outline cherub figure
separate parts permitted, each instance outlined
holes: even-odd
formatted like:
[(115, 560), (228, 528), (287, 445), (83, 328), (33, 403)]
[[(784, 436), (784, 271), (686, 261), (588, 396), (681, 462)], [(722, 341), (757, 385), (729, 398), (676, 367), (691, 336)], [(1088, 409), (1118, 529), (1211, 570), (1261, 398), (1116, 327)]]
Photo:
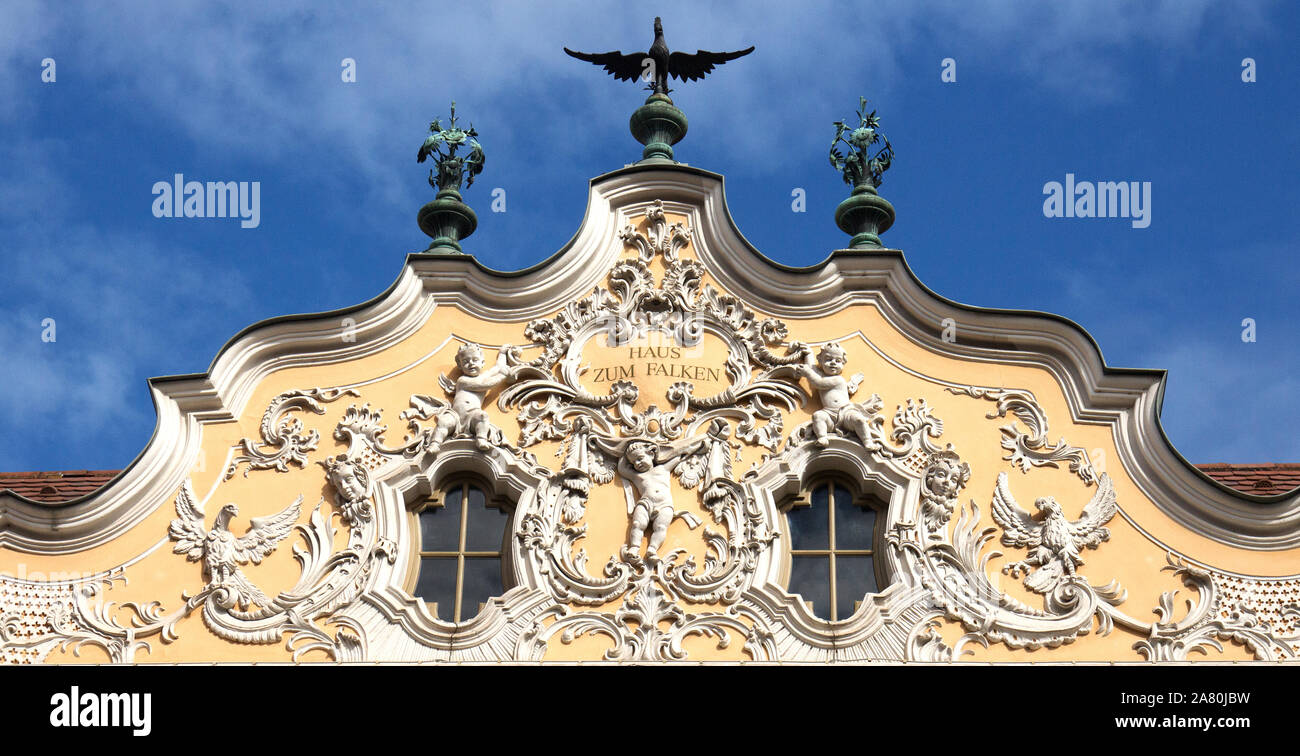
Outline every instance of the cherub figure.
[(359, 462), (353, 462), (346, 452), (317, 463), (324, 467), (329, 481), (336, 491), (336, 501), (341, 512), (350, 523), (356, 524), (371, 519), (372, 509), (369, 499), (371, 492), (371, 485), (368, 467)]
[(439, 378), (440, 387), (451, 397), (450, 407), (430, 397), (418, 395), (411, 398), (414, 411), (403, 412), (403, 417), (435, 418), (436, 425), (425, 448), (434, 454), (447, 439), (456, 435), (472, 436), (478, 449), (488, 451), (501, 432), (490, 423), (489, 417), (483, 409), (484, 398), (491, 389), (512, 379), (513, 372), (509, 362), (518, 360), (518, 349), (509, 345), (500, 347), (495, 364), (485, 369), (483, 351), (478, 344), (470, 342), (461, 346), (456, 355), (456, 363), (462, 375), (453, 382), (443, 374)]
[(937, 531), (949, 521), (959, 494), (971, 477), (971, 467), (959, 458), (950, 448), (934, 454), (924, 473), (922, 496), (922, 512), (929, 531)]
[(640, 544), (647, 528), (651, 529), (645, 560), (652, 562), (658, 558), (658, 551), (665, 541), (668, 527), (678, 517), (683, 518), (692, 529), (701, 523), (690, 513), (677, 511), (674, 507), (671, 486), (671, 472), (685, 459), (697, 453), (706, 443), (707, 438), (698, 438), (681, 445), (658, 445), (650, 441), (634, 440), (628, 443), (617, 465), (618, 474), (636, 489), (636, 500), (629, 505), (630, 524), (627, 541), (619, 553), (623, 560), (632, 563), (640, 561)]
[(825, 447), (832, 432), (854, 433), (865, 445), (870, 439), (870, 426), (881, 405), (879, 396), (873, 394), (867, 402), (862, 404), (853, 403), (850, 398), (855, 394), (864, 377), (860, 372), (846, 380), (841, 374), (848, 359), (844, 349), (836, 343), (827, 343), (817, 354), (815, 360), (809, 350), (806, 364), (795, 366), (799, 375), (807, 379), (811, 387), (818, 393), (823, 408), (814, 412), (812, 420), (813, 440), (816, 445)]

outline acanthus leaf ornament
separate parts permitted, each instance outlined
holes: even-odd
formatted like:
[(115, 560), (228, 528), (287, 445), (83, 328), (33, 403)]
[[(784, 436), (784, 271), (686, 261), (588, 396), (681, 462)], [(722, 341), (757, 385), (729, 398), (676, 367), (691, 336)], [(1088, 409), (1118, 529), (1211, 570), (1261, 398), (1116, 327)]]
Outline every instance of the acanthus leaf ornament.
[[(112, 662), (131, 661), (154, 640), (173, 641), (184, 618), (200, 612), (207, 630), (233, 643), (284, 644), (292, 659), (480, 661), (535, 660), (578, 636), (609, 638), (607, 659), (656, 662), (692, 659), (685, 640), (698, 635), (762, 661), (959, 660), (970, 649), (1000, 644), (1012, 649), (1054, 648), (1119, 627), (1140, 637), (1136, 652), (1160, 662), (1240, 641), (1258, 658), (1292, 658), (1300, 647), (1272, 596), (1300, 603), (1300, 585), (1280, 587), (1179, 562), (1178, 574), (1200, 597), (1180, 620), (1173, 592), (1161, 597), (1154, 623), (1121, 612), (1128, 595), (1114, 582), (1096, 587), (1080, 574), (1082, 549), (1101, 546), (1117, 506), (1109, 477), (1088, 480), (1092, 468), (1082, 449), (1047, 442), (1045, 414), (1029, 392), (946, 385), (950, 391), (999, 403), (992, 417), (1015, 416), (1001, 432), (1011, 470), (1064, 463), (1097, 491), (1079, 524), (1044, 506), (1041, 523), (1015, 505), (1004, 473), (993, 496), (993, 527), (983, 527), (978, 506), (957, 504), (975, 471), (944, 438), (944, 424), (922, 396), (881, 398), (850, 366), (851, 334), (811, 343), (794, 340), (785, 321), (753, 313), (740, 299), (715, 288), (703, 263), (690, 258), (691, 230), (655, 202), (644, 209), (645, 223), (623, 229), (627, 252), (600, 288), (525, 326), (525, 348), (497, 347), (495, 365), (483, 365), (483, 344), (465, 340), (455, 369), (428, 394), (411, 394), (406, 438), (388, 443), (381, 409), (348, 405), (333, 431), (342, 448), (306, 467), (318, 437), (284, 415), (292, 409), (324, 413), (322, 403), (359, 392), (347, 388), (285, 391), (266, 409), (261, 445), (248, 441), (234, 467), (294, 469), (313, 496), (324, 478), (324, 498), (299, 523), (301, 500), (265, 545), (296, 535), (291, 552), (302, 574), (287, 590), (239, 580), (238, 566), (204, 572), (204, 588), (168, 612), (159, 602), (115, 605), (101, 600), (115, 578), (85, 580), (46, 597), (38, 619), (6, 594), (13, 582), (0, 575), (0, 652), (45, 654), (58, 645), (103, 648)], [(470, 622), (451, 624), (432, 616), (407, 583), (420, 543), (411, 508), (461, 474), (486, 483), (492, 501), (511, 509), (507, 589)], [(781, 581), (790, 546), (783, 510), (824, 474), (848, 482), (855, 496), (883, 501), (877, 557), (885, 579), (849, 618), (819, 619)], [(706, 391), (692, 381), (662, 382), (662, 396), (650, 396), (633, 380), (614, 380), (603, 394), (585, 388), (583, 347), (598, 337), (617, 347), (653, 336), (688, 346), (708, 337), (727, 352), (710, 367), (725, 374), (724, 388)], [(628, 540), (593, 560), (587, 552), (592, 490), (623, 485), (628, 494)], [(177, 494), (176, 546), (203, 561), (208, 536), (230, 537), (228, 517), (206, 529), (188, 483)], [(1030, 605), (1002, 591), (988, 565), (1001, 554), (987, 549), (1000, 534), (1007, 545), (1030, 552), (1006, 568), (1038, 594)], [(655, 533), (698, 503), (699, 522), (676, 543)], [(541, 465), (527, 449), (554, 440), (555, 459)], [(515, 424), (486, 414), (495, 393), (496, 409), (514, 413)], [(964, 633), (948, 643), (938, 632), (947, 620)], [(733, 468), (744, 455), (753, 463), (742, 478)], [(1048, 536), (1061, 522), (1069, 541)], [(802, 407), (807, 423), (790, 420)]]
[(228, 480), (235, 475), (240, 464), (248, 464), (244, 477), (252, 470), (274, 469), (280, 472), (288, 472), (290, 463), (302, 468), (307, 463), (307, 453), (316, 449), (320, 434), (315, 429), (305, 429), (300, 419), (287, 414), (296, 410), (305, 410), (318, 414), (325, 414), (324, 402), (332, 402), (345, 395), (360, 396), (354, 388), (313, 388), (292, 390), (279, 394), (271, 401), (263, 415), (260, 426), (261, 444), (271, 449), (259, 449), (256, 442), (248, 438), (241, 439), (238, 448), (243, 448), (243, 454), (235, 457), (225, 471), (224, 478)]
[(624, 243), (637, 247), (639, 263), (648, 264), (658, 255), (662, 256), (666, 262), (672, 262), (677, 260), (679, 250), (685, 247), (690, 241), (690, 230), (682, 223), (669, 224), (664, 211), (662, 200), (656, 200), (645, 210), (645, 217), (650, 224), (649, 234), (643, 234), (630, 224), (621, 229), (619, 237)]
[(1026, 426), (1028, 431), (1021, 431), (1013, 423), (999, 427), (1002, 436), (1001, 447), (1007, 451), (1005, 459), (1026, 473), (1032, 467), (1058, 467), (1060, 462), (1067, 462), (1069, 470), (1090, 486), (1098, 481), (1097, 473), (1085, 449), (1068, 445), (1062, 437), (1054, 446), (1049, 441), (1047, 416), (1031, 392), (1017, 389), (996, 389), (967, 386), (958, 388), (948, 387), (950, 393), (985, 399), (996, 402), (996, 410), (985, 416), (991, 419), (1005, 417), (1009, 413)]
[[(1147, 626), (1134, 622), (1133, 629), (1147, 631), (1147, 637), (1134, 644), (1134, 649), (1152, 662), (1187, 661), (1192, 653), (1207, 655), (1210, 649), (1223, 651), (1222, 641), (1240, 643), (1258, 660), (1275, 661), (1300, 659), (1300, 631), (1295, 630), (1285, 635), (1262, 620), (1254, 609), (1240, 602), (1228, 600), (1218, 583), (1222, 578), (1169, 552), (1166, 566), (1161, 570), (1171, 572), (1199, 594), (1197, 600), (1187, 600), (1187, 614), (1180, 620), (1176, 620), (1174, 607), (1177, 591), (1163, 592), (1154, 613), (1160, 618)], [(1284, 607), (1281, 613), (1282, 618), (1300, 618), (1300, 607), (1293, 603)]]

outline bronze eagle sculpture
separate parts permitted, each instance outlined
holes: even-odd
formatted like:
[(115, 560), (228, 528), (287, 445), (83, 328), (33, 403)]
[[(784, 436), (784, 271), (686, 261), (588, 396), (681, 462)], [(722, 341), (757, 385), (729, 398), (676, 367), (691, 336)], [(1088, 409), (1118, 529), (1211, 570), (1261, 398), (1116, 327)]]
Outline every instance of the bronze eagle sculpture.
[(634, 80), (644, 75), (650, 76), (654, 82), (647, 88), (658, 94), (667, 95), (669, 75), (683, 81), (701, 79), (713, 71), (716, 66), (751, 53), (755, 48), (751, 46), (744, 50), (729, 52), (714, 52), (699, 50), (695, 53), (670, 52), (664, 39), (661, 19), (657, 16), (654, 21), (655, 38), (647, 53), (624, 54), (619, 51), (603, 53), (585, 53), (563, 48), (567, 54), (577, 59), (600, 65), (618, 80)]

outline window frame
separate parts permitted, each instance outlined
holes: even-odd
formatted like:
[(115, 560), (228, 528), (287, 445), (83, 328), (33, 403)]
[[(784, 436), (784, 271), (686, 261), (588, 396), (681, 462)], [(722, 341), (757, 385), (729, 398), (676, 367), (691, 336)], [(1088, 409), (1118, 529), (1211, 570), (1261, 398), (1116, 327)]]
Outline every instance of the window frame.
[[(438, 610), (430, 609), (430, 613), (437, 622), (459, 625), (472, 621), (482, 613), (482, 609), (469, 616), (462, 616), (462, 607), (466, 559), (496, 558), (500, 572), (502, 591), (494, 597), (504, 596), (513, 586), (509, 547), (513, 521), (514, 502), (503, 497), (493, 496), (493, 487), (477, 475), (457, 474), (444, 479), (432, 492), (416, 502), (409, 510), (412, 520), (413, 536), (418, 545), (414, 552), (413, 566), (408, 581), (408, 590), (413, 597), (429, 605), (437, 606), (438, 602), (424, 599), (416, 593), (426, 557), (447, 561), (455, 560), (456, 579), (451, 619), (444, 619)], [(431, 509), (443, 509), (447, 496), (456, 489), (460, 489), (461, 507), (456, 550), (426, 550), (423, 541), (423, 529), (420, 522), (422, 514)], [(477, 489), (484, 495), (483, 507), (501, 510), (507, 517), (496, 552), (466, 549), (469, 515), (469, 489)]]
[[(789, 594), (798, 596), (800, 601), (813, 617), (829, 623), (842, 623), (856, 615), (861, 608), (861, 603), (871, 596), (883, 593), (890, 586), (881, 555), (882, 523), (887, 513), (887, 503), (869, 491), (864, 491), (861, 483), (837, 472), (817, 472), (812, 475), (802, 487), (800, 493), (779, 508), (785, 528), (787, 544), (781, 578), (783, 589)], [(857, 608), (844, 617), (838, 617), (838, 582), (836, 566), (837, 556), (870, 558), (875, 580), (876, 590), (863, 595)], [(839, 548), (835, 544), (835, 488), (841, 488), (849, 494), (851, 506), (874, 513), (870, 549)], [(799, 557), (827, 557), (830, 617), (822, 617), (810, 606), (811, 602), (790, 586), (794, 560)], [(824, 486), (829, 488), (827, 499), (827, 544), (825, 548), (795, 548), (790, 525), (791, 511), (814, 508), (813, 494)]]

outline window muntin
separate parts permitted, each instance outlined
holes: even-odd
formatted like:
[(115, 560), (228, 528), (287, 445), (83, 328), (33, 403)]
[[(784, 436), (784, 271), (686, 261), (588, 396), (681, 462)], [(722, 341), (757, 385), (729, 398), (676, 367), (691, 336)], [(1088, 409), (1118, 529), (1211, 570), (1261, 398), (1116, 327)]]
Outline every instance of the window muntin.
[(509, 512), (489, 506), (483, 489), (468, 480), (451, 484), (446, 490), (441, 502), (425, 506), (418, 514), (420, 537), (420, 566), (414, 594), (431, 604), (431, 610), (443, 621), (458, 623), (474, 617), (488, 600), (504, 593), (502, 546), (510, 517)]
[(875, 510), (855, 501), (848, 488), (833, 481), (822, 481), (815, 484), (809, 497), (809, 505), (792, 507), (786, 514), (792, 546), (789, 591), (801, 595), (817, 616), (834, 621), (850, 618), (866, 595), (878, 591), (874, 567)]

